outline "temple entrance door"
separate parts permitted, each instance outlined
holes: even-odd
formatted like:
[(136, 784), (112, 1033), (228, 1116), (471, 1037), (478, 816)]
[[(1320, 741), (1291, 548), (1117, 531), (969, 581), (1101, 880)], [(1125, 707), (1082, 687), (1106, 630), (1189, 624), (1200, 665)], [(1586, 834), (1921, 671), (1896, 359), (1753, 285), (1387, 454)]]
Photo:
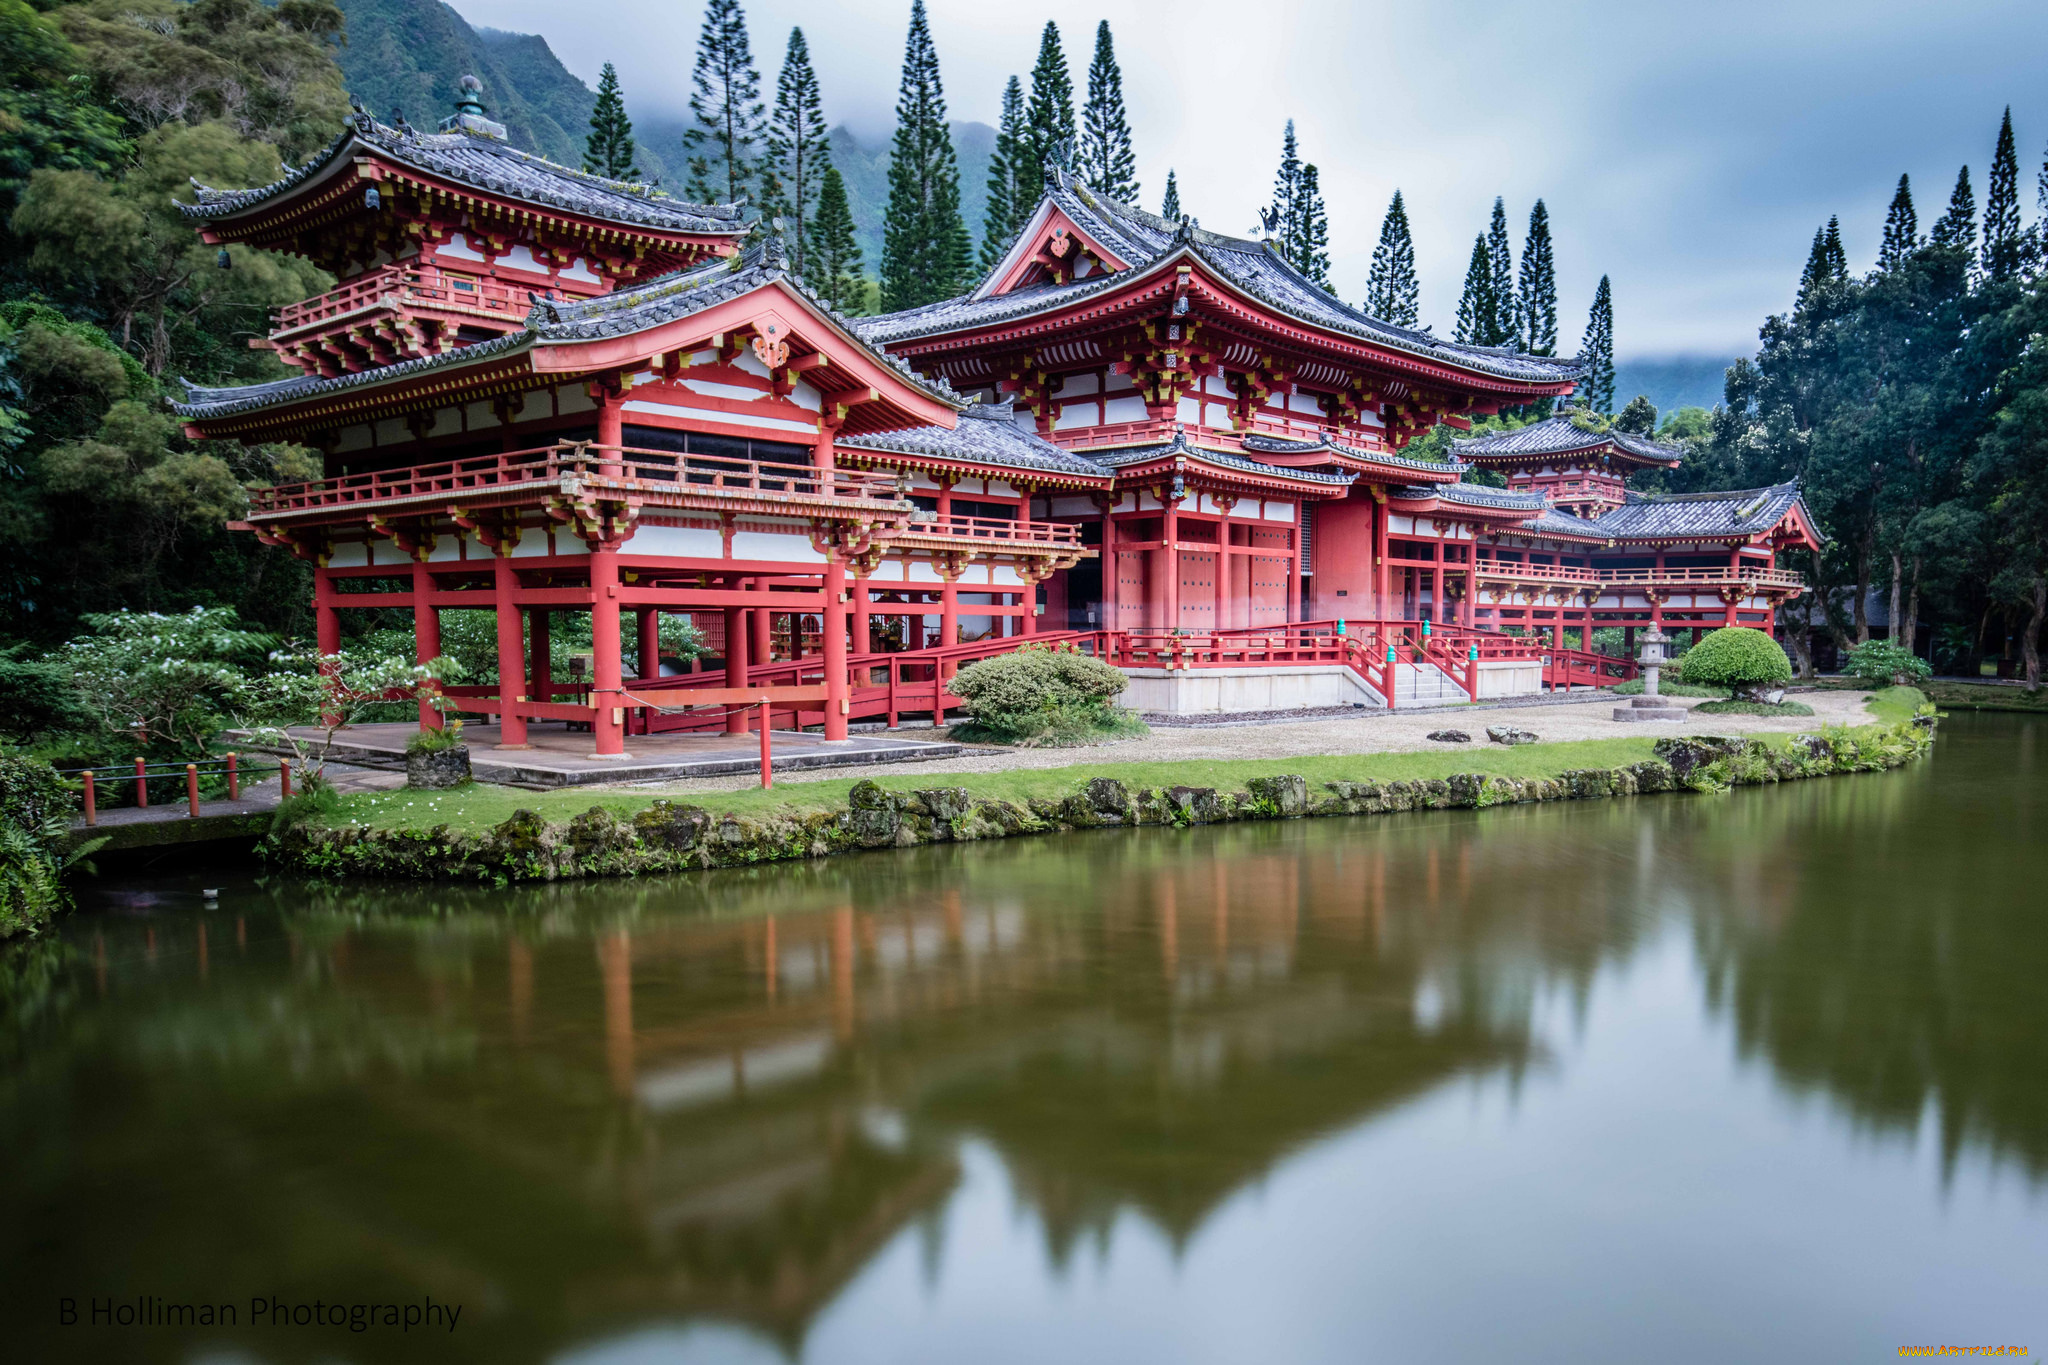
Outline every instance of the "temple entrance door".
[(1182, 551), (1179, 557), (1179, 620), (1175, 623), (1180, 629), (1207, 634), (1218, 626), (1214, 604), (1216, 555)]
[(1123, 630), (1141, 630), (1149, 626), (1148, 605), (1151, 594), (1149, 566), (1150, 551), (1117, 551), (1116, 556), (1117, 588), (1117, 619), (1106, 624), (1111, 628)]
[(1247, 597), (1250, 605), (1250, 619), (1246, 624), (1254, 626), (1286, 624), (1288, 557), (1272, 555), (1251, 555), (1245, 557), (1249, 565), (1250, 579)]

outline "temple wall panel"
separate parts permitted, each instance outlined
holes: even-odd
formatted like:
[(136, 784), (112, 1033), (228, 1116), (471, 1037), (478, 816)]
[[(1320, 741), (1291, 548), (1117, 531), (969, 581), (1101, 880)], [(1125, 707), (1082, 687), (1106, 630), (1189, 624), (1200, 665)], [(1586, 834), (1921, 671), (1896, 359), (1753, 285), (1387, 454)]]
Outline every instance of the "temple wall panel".
[(333, 450), (337, 453), (343, 453), (372, 448), (374, 438), (371, 426), (367, 424), (359, 424), (342, 429), (338, 434)]
[(734, 559), (756, 561), (780, 561), (796, 563), (823, 563), (826, 557), (811, 543), (809, 535), (749, 530), (735, 530), (732, 537), (732, 555)]
[(1264, 520), (1292, 522), (1296, 519), (1296, 506), (1293, 502), (1263, 501), (1261, 505), (1261, 515)]
[(716, 559), (724, 557), (724, 541), (721, 532), (714, 528), (648, 525), (642, 523), (622, 548), (628, 554), (681, 558)]
[(1088, 517), (1099, 515), (1099, 510), (1091, 498), (1084, 496), (1054, 496), (1050, 502), (1050, 514), (1056, 518)]
[(1109, 425), (1145, 421), (1147, 417), (1146, 405), (1141, 395), (1110, 398), (1104, 405), (1104, 424)]
[(327, 562), (329, 567), (338, 568), (356, 567), (370, 564), (369, 546), (361, 542), (345, 542), (332, 546)]
[(596, 411), (597, 405), (581, 382), (554, 385), (556, 400), (555, 415), (569, 415), (575, 413)]
[[(545, 557), (553, 555), (555, 551), (550, 530), (544, 527), (535, 526), (522, 528), (520, 538), (512, 550), (512, 558)], [(575, 550), (580, 552), (584, 548), (581, 542), (572, 542)]]

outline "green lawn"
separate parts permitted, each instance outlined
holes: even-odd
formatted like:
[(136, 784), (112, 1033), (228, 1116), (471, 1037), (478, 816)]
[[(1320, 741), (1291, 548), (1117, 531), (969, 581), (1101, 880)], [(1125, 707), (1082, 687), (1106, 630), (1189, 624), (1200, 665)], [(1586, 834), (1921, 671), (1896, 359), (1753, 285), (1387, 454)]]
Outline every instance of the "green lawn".
[[(1249, 778), (1299, 773), (1314, 789), (1331, 780), (1439, 780), (1462, 772), (1518, 778), (1549, 777), (1570, 769), (1615, 767), (1654, 758), (1652, 735), (1507, 747), (1485, 743), (1418, 752), (1296, 757), (1272, 759), (1134, 763), (1078, 763), (1065, 767), (985, 773), (919, 772), (914, 766), (879, 780), (885, 788), (895, 790), (963, 786), (976, 798), (1010, 800), (1066, 796), (1091, 778), (1113, 777), (1134, 788), (1182, 785), (1240, 791)], [(598, 805), (626, 817), (664, 796), (658, 791), (532, 791), (479, 784), (444, 792), (390, 791), (346, 795), (330, 822), (425, 830), (444, 823), (457, 831), (478, 832), (499, 824), (518, 809), (531, 809), (557, 824)], [(773, 789), (668, 796), (668, 800), (746, 816), (843, 810), (855, 778), (782, 781)], [(1873, 695), (1870, 708), (1885, 724), (1907, 721), (1925, 698), (1913, 688), (1891, 688)], [(1789, 734), (1758, 735), (1773, 745), (1789, 743)]]
[[(1091, 764), (990, 773), (906, 772), (879, 780), (892, 791), (962, 785), (977, 798), (1010, 800), (1067, 795), (1093, 777), (1114, 777), (1133, 787), (1195, 786), (1237, 791), (1252, 777), (1299, 773), (1314, 787), (1331, 780), (1373, 778), (1383, 780), (1441, 779), (1462, 772), (1523, 778), (1552, 776), (1567, 769), (1617, 766), (1651, 759), (1654, 738), (1632, 737), (1508, 747), (1487, 744), (1425, 752), (1299, 757), (1265, 760)], [(516, 809), (530, 809), (557, 823), (599, 805), (625, 817), (660, 798), (659, 792), (528, 791), (480, 784), (447, 792), (395, 791), (353, 794), (344, 799), (332, 822), (354, 822), (381, 828), (429, 828), (444, 823), (457, 830), (480, 831), (500, 823)], [(853, 778), (780, 782), (774, 789), (674, 796), (670, 800), (743, 815), (844, 809)]]

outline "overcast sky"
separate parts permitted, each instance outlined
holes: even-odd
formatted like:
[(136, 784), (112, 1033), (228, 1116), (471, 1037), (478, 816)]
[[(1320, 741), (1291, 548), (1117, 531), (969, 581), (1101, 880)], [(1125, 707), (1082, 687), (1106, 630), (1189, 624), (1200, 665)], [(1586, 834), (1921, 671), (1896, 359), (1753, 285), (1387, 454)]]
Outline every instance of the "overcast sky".
[[(1763, 0), (1501, 3), (1470, 0), (1334, 3), (1094, 0), (1090, 3), (927, 0), (952, 117), (994, 123), (1007, 76), (1027, 76), (1045, 20), (1059, 23), (1080, 99), (1097, 21), (1107, 17), (1117, 40), (1145, 204), (1156, 211), (1168, 167), (1177, 169), (1184, 207), (1212, 230), (1245, 233), (1270, 195), (1284, 120), (1296, 120), (1303, 158), (1319, 165), (1331, 223), (1334, 282), (1347, 299), (1361, 298), (1384, 207), (1396, 186), (1403, 190), (1415, 233), (1426, 321), (1448, 334), (1473, 236), (1484, 228), (1493, 197), (1504, 195), (1518, 250), (1532, 200), (1546, 199), (1556, 240), (1562, 345), (1574, 347), (1600, 274), (1613, 277), (1618, 352), (1625, 358), (1748, 353), (1763, 315), (1786, 308), (1815, 226), (1839, 212), (1852, 265), (1868, 268), (1897, 175), (1911, 173), (1924, 230), (1942, 211), (1959, 165), (1968, 161), (1980, 203), (2001, 108), (2011, 103), (2019, 140), (2024, 213), (2031, 223), (2048, 130), (2048, 0)], [(617, 64), (632, 112), (686, 111), (701, 2), (608, 0), (600, 9), (550, 0), (452, 0), (473, 24), (544, 35), (566, 65), (593, 86), (603, 61)], [(792, 24), (804, 26), (830, 118), (871, 141), (889, 133), (910, 0), (749, 0), (746, 15), (768, 93)]]

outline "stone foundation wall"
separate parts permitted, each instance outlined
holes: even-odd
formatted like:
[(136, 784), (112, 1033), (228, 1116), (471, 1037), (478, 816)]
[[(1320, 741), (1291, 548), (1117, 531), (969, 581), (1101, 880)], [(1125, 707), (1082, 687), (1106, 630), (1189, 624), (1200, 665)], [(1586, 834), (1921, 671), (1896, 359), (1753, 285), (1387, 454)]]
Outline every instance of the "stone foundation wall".
[(1680, 737), (1658, 740), (1655, 759), (1621, 767), (1569, 770), (1538, 780), (1461, 773), (1439, 781), (1328, 781), (1318, 793), (1296, 774), (1250, 779), (1242, 792), (1182, 786), (1134, 789), (1113, 778), (1095, 778), (1066, 796), (1023, 802), (976, 798), (959, 786), (895, 793), (867, 780), (853, 787), (846, 810), (760, 818), (713, 814), (695, 806), (659, 800), (627, 821), (598, 806), (562, 825), (521, 810), (487, 833), (298, 826), (270, 836), (262, 852), (276, 867), (297, 873), (499, 883), (595, 876), (630, 876), (740, 866), (848, 852), (1112, 827), (1174, 826), (1315, 816), (1365, 815), (1725, 788), (1894, 768), (1924, 753), (1934, 740), (1931, 722), (1799, 737), (1782, 750), (1750, 738)]

